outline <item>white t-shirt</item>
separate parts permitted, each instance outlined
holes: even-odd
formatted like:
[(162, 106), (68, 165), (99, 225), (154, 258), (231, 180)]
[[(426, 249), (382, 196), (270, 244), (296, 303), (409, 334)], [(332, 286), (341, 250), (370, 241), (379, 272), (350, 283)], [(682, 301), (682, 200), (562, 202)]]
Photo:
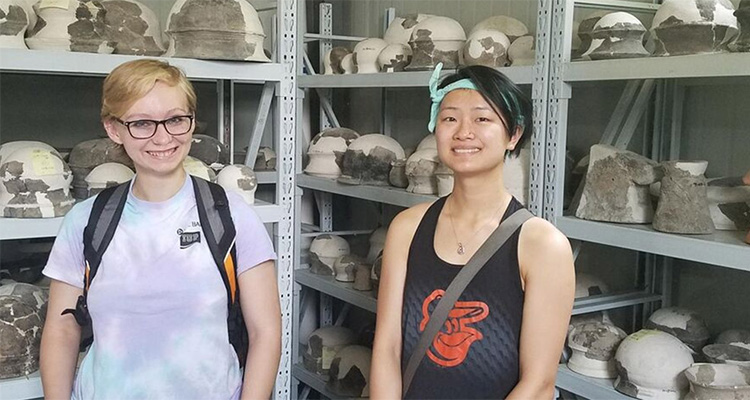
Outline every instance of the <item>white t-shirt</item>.
[[(242, 378), (235, 352), (228, 339), (226, 290), (200, 227), (192, 180), (187, 178), (181, 190), (167, 201), (157, 203), (140, 200), (130, 192), (120, 221), (90, 288), (87, 301), (93, 323), (94, 341), (78, 371), (73, 392), (73, 399), (236, 399), (240, 397)], [(67, 214), (43, 272), (48, 277), (82, 288), (84, 271), (83, 234), (93, 203), (93, 197), (77, 205)], [(265, 261), (276, 258), (270, 238), (258, 216), (237, 194), (227, 192), (236, 234), (238, 275)]]

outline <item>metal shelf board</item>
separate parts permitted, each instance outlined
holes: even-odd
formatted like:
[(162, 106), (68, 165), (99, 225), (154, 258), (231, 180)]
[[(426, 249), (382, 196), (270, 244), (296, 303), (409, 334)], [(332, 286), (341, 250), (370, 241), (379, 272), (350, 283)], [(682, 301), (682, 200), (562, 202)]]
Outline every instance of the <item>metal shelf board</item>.
[[(377, 308), (377, 300), (373, 291), (364, 292), (353, 289), (352, 284), (337, 281), (332, 277), (324, 276), (311, 273), (308, 269), (296, 269), (295, 274), (295, 280), (302, 285), (319, 291), (371, 312), (375, 313)], [(574, 305), (572, 314), (576, 315), (659, 301), (663, 300), (662, 295), (637, 291), (623, 293), (594, 296), (576, 299)]]
[(0, 380), (0, 393), (2, 393), (3, 400), (19, 400), (43, 398), (44, 397), (40, 375), (38, 371), (26, 376)]
[(377, 304), (374, 291), (361, 291), (353, 289), (353, 284), (349, 283), (336, 281), (333, 276), (324, 276), (311, 273), (307, 268), (295, 270), (295, 281), (302, 285), (319, 291), (363, 309), (374, 313), (376, 312)]
[(416, 194), (407, 192), (403, 189), (387, 186), (351, 185), (342, 184), (333, 179), (316, 177), (304, 174), (298, 174), (296, 180), (298, 186), (304, 188), (316, 190), (357, 198), (374, 201), (404, 207), (410, 207), (417, 204), (427, 202), (432, 202), (436, 200), (436, 196)]
[[(3, 49), (0, 58), (0, 70), (4, 73), (9, 72), (60, 75), (84, 75), (104, 76), (117, 66), (125, 62), (145, 58), (140, 56), (136, 56), (71, 52), (57, 52), (37, 50), (15, 49)], [(238, 82), (259, 83), (269, 81), (280, 82), (284, 75), (283, 66), (277, 63), (257, 63), (238, 61), (210, 61), (193, 59), (156, 57), (166, 60), (171, 64), (182, 68), (190, 79), (205, 80), (213, 81), (223, 79), (230, 79)]]
[(254, 171), (258, 184), (275, 184), (278, 179), (278, 171)]
[(564, 65), (563, 79), (568, 82), (613, 80), (665, 78), (673, 79), (680, 78), (735, 77), (750, 76), (750, 53), (719, 53), (717, 54), (709, 54), (661, 57), (652, 57), (625, 59), (569, 62)]
[(696, 235), (692, 236), (663, 233), (653, 230), (650, 225), (637, 225), (606, 223), (582, 220), (574, 217), (556, 217), (555, 225), (566, 235), (571, 238), (611, 246), (619, 247), (703, 263), (732, 268), (746, 271), (750, 271), (750, 246), (744, 243), (743, 238), (745, 233), (737, 231), (718, 231), (710, 235)]
[(593, 312), (618, 308), (654, 302), (658, 302), (662, 300), (662, 295), (640, 291), (630, 292), (592, 296), (575, 299), (572, 315), (578, 315)]
[(318, 392), (325, 397), (331, 399), (348, 399), (348, 398), (337, 395), (329, 391), (326, 387), (326, 380), (323, 378), (307, 370), (301, 365), (297, 364), (292, 367), (292, 376), (296, 379)]
[(618, 392), (614, 388), (614, 379), (602, 379), (594, 378), (578, 374), (570, 370), (565, 364), (561, 364), (558, 368), (557, 378), (555, 385), (559, 388), (583, 397), (589, 399), (633, 400), (632, 398)]
[(0, 218), (0, 240), (24, 239), (35, 238), (52, 237), (56, 236), (62, 224), (63, 217), (51, 218)]
[[(0, 218), (0, 240), (27, 239), (36, 238), (53, 237), (57, 235), (62, 224), (64, 217), (50, 218)], [(263, 223), (274, 223), (280, 221), (284, 214), (281, 206), (263, 201), (257, 200), (253, 206)]]
[[(362, 88), (427, 87), (433, 71), (420, 71), (416, 72), (379, 73), (367, 74), (327, 75), (299, 75), (297, 79), (300, 88)], [(533, 66), (518, 66), (516, 67), (507, 67), (497, 69), (517, 84), (531, 84), (533, 80)], [(454, 70), (444, 70), (440, 76), (446, 76), (456, 71)]]

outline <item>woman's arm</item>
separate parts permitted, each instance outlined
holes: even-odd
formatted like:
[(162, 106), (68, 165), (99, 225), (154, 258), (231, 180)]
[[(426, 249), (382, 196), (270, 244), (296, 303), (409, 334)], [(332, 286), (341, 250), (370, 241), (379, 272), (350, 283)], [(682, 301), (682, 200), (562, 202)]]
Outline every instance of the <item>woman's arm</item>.
[(72, 392), (76, 366), (78, 358), (81, 330), (72, 314), (60, 315), (66, 308), (75, 308), (78, 297), (83, 293), (81, 289), (57, 280), (52, 280), (50, 286), (48, 308), (42, 336), (40, 355), (40, 369), (44, 394), (45, 399), (70, 399)]
[(547, 221), (535, 217), (522, 227), (519, 243), (519, 262), (525, 290), (523, 315), (520, 342), (520, 380), (507, 399), (552, 399), (554, 395), (554, 387), (558, 365), (566, 335), (573, 304), (575, 288), (575, 273), (572, 254), (567, 238)]
[(401, 345), (402, 347), (401, 323), (403, 300), (403, 293), (406, 275), (409, 248), (418, 224), (429, 204), (413, 207), (397, 215), (391, 223), (388, 231), (384, 248), (377, 304), (376, 327), (370, 381), (370, 397), (375, 400), (380, 399), (397, 399), (402, 397)]
[(242, 312), (248, 332), (249, 348), (245, 368), (242, 392), (242, 399), (269, 399), (273, 391), (281, 354), (281, 315), (275, 265), (273, 261), (267, 261), (239, 275), (240, 299)]

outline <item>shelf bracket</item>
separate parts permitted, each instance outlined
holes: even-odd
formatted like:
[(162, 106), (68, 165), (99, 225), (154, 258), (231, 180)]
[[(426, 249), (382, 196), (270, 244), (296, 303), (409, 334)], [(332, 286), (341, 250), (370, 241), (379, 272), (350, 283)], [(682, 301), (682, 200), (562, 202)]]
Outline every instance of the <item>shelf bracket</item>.
[(253, 166), (255, 162), (262, 138), (267, 124), (268, 116), (269, 116), (275, 90), (275, 83), (267, 82), (264, 85), (256, 116), (256, 120), (253, 127), (244, 163), (249, 166)]

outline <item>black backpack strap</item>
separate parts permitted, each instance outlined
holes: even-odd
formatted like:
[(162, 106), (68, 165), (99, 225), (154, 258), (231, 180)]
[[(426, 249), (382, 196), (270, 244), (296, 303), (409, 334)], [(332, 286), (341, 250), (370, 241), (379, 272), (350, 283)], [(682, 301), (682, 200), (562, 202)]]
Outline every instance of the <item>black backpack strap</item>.
[(61, 315), (72, 314), (82, 328), (80, 351), (84, 350), (93, 342), (93, 334), (91, 328), (91, 321), (87, 306), (87, 294), (100, 265), (102, 257), (113, 237), (125, 206), (130, 185), (130, 181), (105, 189), (95, 198), (86, 227), (84, 228), (83, 237), (85, 268), (83, 280), (83, 294), (78, 298), (75, 309), (65, 309)]
[(228, 307), (228, 326), (229, 340), (236, 352), (241, 366), (244, 366), (248, 345), (247, 331), (244, 324), (239, 301), (239, 287), (237, 279), (237, 259), (235, 242), (236, 236), (236, 230), (232, 218), (226, 193), (222, 187), (218, 185), (191, 175), (201, 227), (215, 262), (218, 268), (227, 291)]

